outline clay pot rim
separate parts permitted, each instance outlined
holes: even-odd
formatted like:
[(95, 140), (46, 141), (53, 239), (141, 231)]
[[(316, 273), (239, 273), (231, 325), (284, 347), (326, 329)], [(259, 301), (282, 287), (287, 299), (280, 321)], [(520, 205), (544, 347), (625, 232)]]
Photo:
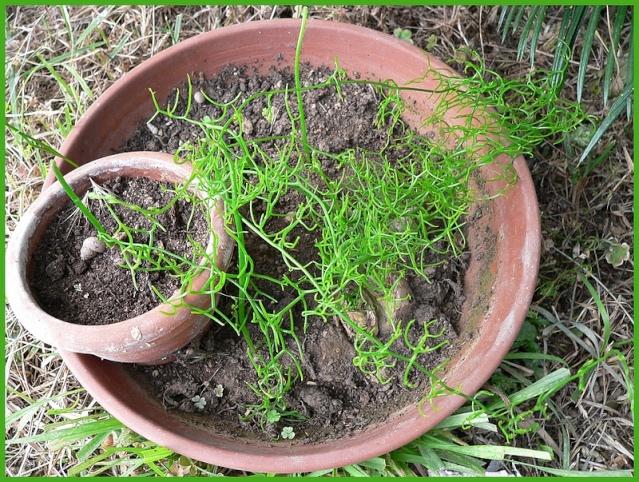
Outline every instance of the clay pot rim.
[[(186, 309), (180, 308), (180, 316), (174, 313), (176, 309), (169, 303), (176, 300), (180, 293), (179, 289), (164, 303), (159, 304), (143, 314), (114, 323), (103, 325), (83, 325), (59, 319), (45, 312), (35, 300), (26, 277), (26, 271), (20, 267), (25, 266), (34, 233), (41, 217), (57, 211), (56, 203), (68, 201), (68, 196), (59, 183), (55, 182), (40, 195), (23, 215), (10, 240), (6, 257), (7, 277), (13, 273), (12, 282), (7, 282), (7, 298), (20, 322), (39, 339), (60, 349), (75, 351), (81, 341), (92, 340), (103, 340), (104, 351), (92, 346), (99, 342), (81, 343), (88, 349), (96, 349), (90, 353), (126, 362), (128, 348), (132, 343), (118, 342), (128, 336), (134, 343), (143, 342), (155, 344), (155, 338), (137, 340), (138, 333), (143, 336), (150, 332), (165, 332), (164, 337), (178, 335), (182, 325), (188, 318), (185, 314)], [(176, 164), (170, 154), (139, 151), (108, 156), (78, 167), (64, 177), (71, 186), (100, 173), (111, 177), (125, 168), (132, 169), (141, 177), (153, 177), (148, 174), (150, 168), (158, 172), (154, 176), (169, 177), (173, 179), (188, 178), (192, 171), (189, 163)], [(204, 269), (192, 279), (196, 290), (202, 287), (210, 277), (210, 270)], [(211, 297), (197, 297), (189, 292), (186, 296), (195, 305), (201, 305)], [(134, 361), (143, 363), (153, 362), (169, 354), (154, 356), (147, 359), (143, 355)], [(115, 350), (123, 350), (122, 360)], [(62, 332), (67, 336), (57, 336)]]
[[(175, 417), (163, 422), (150, 418), (158, 414), (141, 411), (131, 399), (110, 392), (107, 381), (96, 377), (96, 368), (103, 376), (110, 374), (112, 365), (89, 356), (61, 351), (63, 359), (83, 385), (104, 407), (137, 432), (175, 451), (202, 461), (244, 470), (281, 473), (309, 471), (355, 463), (396, 449), (415, 439), (451, 414), (464, 403), (464, 399), (456, 395), (435, 399), (434, 404), (441, 410), (428, 412), (428, 418), (420, 415), (416, 407), (409, 407), (392, 420), (400, 425), (391, 429), (379, 426), (349, 438), (313, 445), (283, 445), (270, 448), (261, 443), (253, 452), (241, 441), (213, 443), (200, 428), (193, 427), (189, 437), (175, 433)], [(526, 273), (507, 312), (501, 318), (505, 329), (493, 340), (489, 359), (466, 368), (466, 372), (475, 374), (463, 388), (465, 393), (475, 393), (494, 371), (510, 348), (526, 315), (535, 285), (539, 262), (540, 242), (539, 216), (534, 187), (523, 157), (519, 157), (513, 162), (520, 178), (515, 189), (523, 192), (524, 204), (520, 206), (521, 214), (528, 222), (522, 254)], [(285, 30), (287, 46), (295, 44), (301, 21), (290, 19), (278, 19), (231, 26), (205, 33), (184, 41), (158, 54), (134, 69), (127, 75), (139, 77), (174, 56), (191, 54), (188, 50), (202, 42), (227, 41), (237, 35), (259, 35), (281, 29)], [(391, 36), (362, 27), (309, 18), (306, 36), (313, 30), (321, 31), (328, 39), (347, 35), (349, 41), (359, 40), (374, 41), (397, 50), (397, 56), (405, 56), (416, 62), (428, 58), (432, 67), (454, 71), (437, 58), (428, 56), (415, 48)], [(82, 123), (68, 138), (63, 147), (72, 145), (77, 136), (82, 135), (85, 129)], [(100, 100), (104, 102), (116, 96), (115, 91), (109, 89)], [(85, 118), (99, 110), (95, 103), (87, 112)]]

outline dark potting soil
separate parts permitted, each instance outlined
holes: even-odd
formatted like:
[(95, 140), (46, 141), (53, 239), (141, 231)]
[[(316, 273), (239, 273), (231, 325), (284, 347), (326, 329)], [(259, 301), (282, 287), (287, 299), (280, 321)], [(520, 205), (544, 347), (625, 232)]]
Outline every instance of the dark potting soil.
[[(248, 406), (259, 401), (248, 385), (258, 383), (255, 371), (248, 358), (246, 344), (230, 327), (213, 324), (207, 334), (178, 353), (176, 361), (158, 366), (136, 366), (131, 368), (132, 375), (161, 401), (166, 409), (201, 426), (232, 436), (272, 440), (278, 437), (283, 427), (292, 426), (296, 434), (294, 441), (306, 442), (342, 437), (384, 420), (400, 407), (420, 401), (429, 390), (429, 379), (416, 370), (410, 372), (409, 381), (415, 388), (408, 388), (402, 381), (406, 364), (399, 361), (385, 373), (392, 381), (382, 384), (352, 365), (356, 354), (351, 337), (339, 321), (333, 320), (310, 319), (306, 333), (299, 326), (295, 328), (305, 357), (300, 361), (304, 378), (294, 383), (286, 398), (286, 408), (307, 418), (303, 422), (283, 418), (262, 428), (255, 419), (244, 420)], [(335, 153), (351, 148), (379, 151), (387, 140), (386, 130), (377, 129), (374, 122), (379, 100), (371, 87), (363, 85), (343, 85), (341, 98), (334, 87), (307, 91), (304, 96), (309, 143), (324, 152)], [(446, 339), (451, 343), (417, 359), (424, 367), (434, 369), (458, 352), (459, 342), (456, 326), (464, 299), (462, 293), (467, 257), (442, 259), (429, 252), (430, 261), (441, 263), (430, 271), (431, 282), (409, 273), (407, 279), (412, 295), (408, 318), (418, 320), (411, 328), (410, 338), (414, 344), (424, 332), (423, 322), (437, 320), (431, 331), (444, 333), (434, 344)], [(272, 68), (267, 76), (258, 75), (249, 67), (229, 67), (208, 80), (197, 74), (191, 76), (194, 94), (200, 90), (219, 103), (229, 102), (238, 96), (243, 100), (255, 92), (262, 92), (294, 85), (292, 71)], [(194, 142), (203, 134), (198, 126), (160, 116), (153, 121), (153, 133), (144, 122), (121, 150), (151, 150), (173, 153), (185, 142)], [(271, 97), (271, 109), (275, 115), (271, 122), (264, 117), (267, 98), (262, 96), (243, 111), (243, 130), (247, 137), (254, 139), (285, 134), (290, 127), (283, 94)], [(246, 240), (247, 249), (255, 264), (255, 272), (277, 278), (288, 272), (287, 266), (274, 250), (249, 235)], [(189, 117), (199, 120), (206, 116), (217, 119), (222, 113), (221, 109), (206, 102), (192, 102)], [(309, 261), (316, 255), (314, 234), (306, 232), (292, 232), (293, 236), (300, 236), (297, 252), (306, 253)], [(327, 80), (331, 70), (304, 68), (303, 81), (306, 86)], [(277, 207), (281, 213), (295, 212), (302, 199), (292, 194), (283, 196)], [(273, 307), (286, 306), (297, 294), (271, 289), (268, 294), (274, 298)], [(227, 286), (220, 299), (219, 310), (231, 316), (233, 290)], [(327, 155), (322, 161), (326, 176), (337, 176), (333, 161)], [(182, 84), (176, 114), (183, 113), (186, 103), (187, 86)], [(400, 338), (392, 347), (404, 356), (410, 352)], [(289, 106), (294, 116), (297, 111), (295, 97), (289, 94)], [(250, 325), (253, 340), (259, 339), (256, 326)], [(294, 342), (288, 339), (292, 352), (296, 350)]]
[[(98, 234), (95, 228), (79, 211), (70, 200), (65, 207), (57, 213), (44, 232), (41, 244), (37, 247), (31, 262), (31, 287), (43, 310), (56, 318), (77, 324), (94, 325), (114, 323), (140, 315), (159, 305), (161, 301), (151, 288), (155, 287), (165, 297), (170, 297), (179, 287), (179, 280), (165, 271), (135, 271), (135, 284), (130, 270), (120, 267), (124, 264), (121, 249), (114, 247), (85, 260), (81, 258), (82, 246), (85, 240)], [(169, 209), (154, 219), (167, 230), (156, 229), (154, 246), (162, 246), (168, 251), (189, 258), (193, 250), (188, 240), (189, 236), (205, 247), (208, 236), (208, 226), (203, 213), (181, 198)], [(112, 192), (118, 199), (145, 208), (167, 206), (175, 196), (171, 191), (173, 185), (144, 178), (115, 178), (100, 185)], [(113, 209), (123, 224), (131, 228), (149, 230), (152, 222), (136, 211), (114, 204)], [(117, 222), (100, 201), (89, 199), (84, 202), (108, 233), (114, 234), (118, 227)], [(148, 244), (148, 234), (133, 233), (135, 243)]]

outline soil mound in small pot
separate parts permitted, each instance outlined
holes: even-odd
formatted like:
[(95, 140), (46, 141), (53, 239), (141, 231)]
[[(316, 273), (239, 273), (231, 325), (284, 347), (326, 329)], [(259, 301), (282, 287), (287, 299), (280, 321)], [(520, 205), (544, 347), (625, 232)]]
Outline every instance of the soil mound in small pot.
[[(304, 376), (295, 378), (285, 397), (286, 410), (266, 411), (263, 417), (255, 417), (255, 406), (263, 402), (255, 393), (268, 391), (247, 353), (246, 342), (229, 325), (214, 326), (206, 335), (178, 353), (177, 361), (156, 367), (131, 367), (134, 377), (157, 397), (168, 410), (199, 425), (233, 437), (268, 440), (285, 438), (289, 427), (295, 431), (294, 444), (343, 437), (384, 421), (399, 407), (420, 402), (431, 387), (431, 378), (418, 370), (410, 370), (412, 351), (407, 345), (416, 346), (422, 339), (426, 323), (431, 332), (440, 335), (428, 341), (432, 350), (412, 360), (441, 376), (446, 362), (457, 353), (460, 345), (457, 326), (463, 300), (463, 282), (467, 261), (467, 255), (456, 257), (431, 252), (418, 253), (430, 266), (427, 279), (415, 273), (406, 273), (403, 289), (407, 303), (402, 305), (404, 321), (417, 320), (407, 328), (405, 337), (391, 341), (392, 334), (379, 329), (378, 337), (404, 358), (390, 361), (381, 374), (365, 373), (352, 363), (358, 354), (353, 345), (353, 333), (335, 318), (312, 317), (294, 326), (284, 342), (291, 351), (301, 346), (303, 357), (284, 357), (280, 360), (283, 371), (290, 374), (299, 369)], [(326, 154), (320, 157), (322, 176), (312, 172), (307, 175), (319, 184), (338, 179), (347, 184), (355, 178), (343, 172), (332, 154), (353, 148), (354, 152), (377, 152), (393, 140), (388, 129), (376, 126), (380, 100), (371, 86), (349, 84), (306, 91), (303, 96), (309, 143)], [(248, 98), (252, 93), (283, 89), (294, 84), (292, 70), (271, 69), (269, 76), (258, 75), (249, 67), (229, 67), (209, 79), (193, 76), (193, 96), (188, 117), (197, 121), (225, 118), (223, 104)], [(290, 128), (289, 109), (296, 117), (295, 95), (260, 96), (243, 111), (242, 129), (247, 139), (275, 138), (271, 144), (261, 143), (265, 151), (276, 154), (283, 144), (277, 139)], [(159, 116), (152, 121), (152, 128), (142, 123), (134, 136), (123, 146), (123, 151), (152, 150), (174, 153), (185, 143), (195, 143), (202, 134), (201, 126)], [(260, 238), (248, 235), (245, 240), (245, 246), (263, 280), (291, 275), (287, 261)], [(290, 233), (302, 263), (310, 265), (317, 256), (318, 232), (297, 227)], [(288, 306), (298, 294), (258, 280), (255, 287), (264, 297), (264, 303), (274, 310)], [(239, 291), (228, 283), (218, 305), (220, 319), (233, 317)], [(293, 190), (282, 194), (277, 205), (279, 213), (295, 213), (306, 200)], [(304, 68), (302, 72), (304, 86), (312, 86), (325, 81), (332, 75), (332, 70)], [(182, 114), (186, 108), (189, 87), (185, 84), (180, 86), (176, 114)], [(296, 319), (301, 319), (305, 306), (311, 310), (317, 302), (310, 296), (291, 311)], [(276, 233), (285, 227), (286, 217), (282, 216), (271, 221), (270, 229)], [(259, 340), (260, 333), (256, 324), (247, 324), (252, 339)], [(266, 346), (257, 346), (258, 354), (266, 359), (270, 356)], [(250, 209), (258, 212), (265, 207), (257, 200)], [(398, 150), (393, 161), (399, 169), (402, 151)], [(378, 321), (385, 315), (378, 312), (370, 316)], [(206, 97), (215, 100), (216, 104), (209, 103)]]
[[(116, 247), (107, 249), (103, 246), (91, 255), (81, 253), (86, 240), (98, 236), (96, 229), (70, 200), (57, 214), (45, 230), (41, 243), (33, 254), (31, 287), (43, 310), (58, 319), (77, 324), (94, 325), (115, 323), (143, 314), (159, 305), (162, 301), (153, 290), (157, 290), (167, 299), (180, 287), (180, 281), (168, 271), (151, 271), (148, 265), (134, 271), (128, 269), (121, 250)], [(171, 208), (155, 217), (156, 227), (153, 231), (153, 246), (162, 246), (168, 251), (189, 259), (193, 253), (192, 240), (205, 247), (209, 236), (207, 222), (202, 212), (185, 199), (178, 199)], [(175, 185), (141, 177), (120, 177), (106, 181), (99, 188), (107, 190), (122, 202), (146, 209), (168, 206), (175, 197)], [(123, 225), (129, 227), (135, 243), (148, 244), (153, 223), (139, 212), (118, 203), (110, 206)], [(85, 198), (85, 204), (106, 230), (113, 235), (120, 227), (103, 201)]]

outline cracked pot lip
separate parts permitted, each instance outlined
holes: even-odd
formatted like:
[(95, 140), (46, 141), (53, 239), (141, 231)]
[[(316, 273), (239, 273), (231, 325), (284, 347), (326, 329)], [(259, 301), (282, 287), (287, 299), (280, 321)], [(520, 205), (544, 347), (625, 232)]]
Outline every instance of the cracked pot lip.
[[(289, 442), (265, 443), (226, 438), (186, 422), (171, 414), (130, 379), (120, 364), (100, 360), (95, 357), (61, 351), (62, 357), (83, 386), (110, 412), (130, 428), (151, 440), (179, 453), (207, 463), (248, 471), (282, 473), (307, 472), (352, 464), (392, 451), (421, 436), (459, 408), (466, 401), (460, 394), (436, 397), (431, 405), (405, 407), (390, 417), (386, 424), (370, 427), (356, 435), (316, 444)], [(468, 290), (475, 303), (469, 303), (466, 309), (472, 316), (473, 331), (461, 354), (452, 361), (445, 382), (451, 386), (459, 386), (466, 395), (474, 394), (488, 379), (507, 353), (523, 322), (532, 298), (539, 264), (540, 242), (539, 212), (533, 183), (523, 157), (519, 156), (514, 162), (519, 181), (508, 193), (482, 205), (481, 227), (489, 228), (494, 236), (494, 256), (480, 263), (471, 243), (480, 244), (485, 235), (478, 228), (470, 238), (471, 262), (466, 281), (475, 285)], [(118, 147), (140, 121), (150, 118), (154, 110), (151, 101), (134, 101), (137, 95), (148, 95), (148, 88), (154, 88), (161, 103), (172, 89), (194, 72), (213, 74), (227, 64), (291, 65), (301, 21), (288, 19), (254, 22), (222, 28), (186, 40), (158, 54), (123, 76), (90, 107), (62, 146), (62, 153), (82, 164), (104, 155)], [(401, 85), (424, 74), (429, 67), (455, 75), (443, 62), (391, 36), (358, 26), (311, 19), (307, 25), (301, 59), (315, 65), (333, 65), (336, 55), (341, 67), (363, 79), (378, 80), (394, 79)], [(415, 111), (422, 114), (430, 111), (428, 98), (414, 94)], [(111, 114), (124, 101), (128, 106), (128, 118), (110, 121)], [(109, 120), (105, 132), (87, 137), (96, 127), (99, 118)], [(489, 281), (481, 286), (480, 279)], [(128, 383), (129, 390), (121, 390)]]

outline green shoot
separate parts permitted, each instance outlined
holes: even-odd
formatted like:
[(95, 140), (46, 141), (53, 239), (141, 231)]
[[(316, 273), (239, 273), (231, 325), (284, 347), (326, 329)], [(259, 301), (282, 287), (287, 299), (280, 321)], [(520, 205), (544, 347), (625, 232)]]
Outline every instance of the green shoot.
[(305, 156), (304, 157), (308, 160), (308, 148), (306, 122), (305, 118), (301, 86), (300, 77), (300, 59), (303, 40), (305, 33), (308, 14), (308, 6), (302, 7), (301, 26), (296, 48), (294, 68), (295, 70), (295, 84), (299, 115), (300, 131), (302, 138), (303, 147)]
[(56, 163), (52, 161), (51, 166), (52, 170), (56, 178), (63, 188), (71, 200), (87, 219), (96, 229), (100, 236), (101, 240), (103, 240), (108, 236), (103, 226), (85, 205), (79, 197), (68, 184), (61, 173)]

